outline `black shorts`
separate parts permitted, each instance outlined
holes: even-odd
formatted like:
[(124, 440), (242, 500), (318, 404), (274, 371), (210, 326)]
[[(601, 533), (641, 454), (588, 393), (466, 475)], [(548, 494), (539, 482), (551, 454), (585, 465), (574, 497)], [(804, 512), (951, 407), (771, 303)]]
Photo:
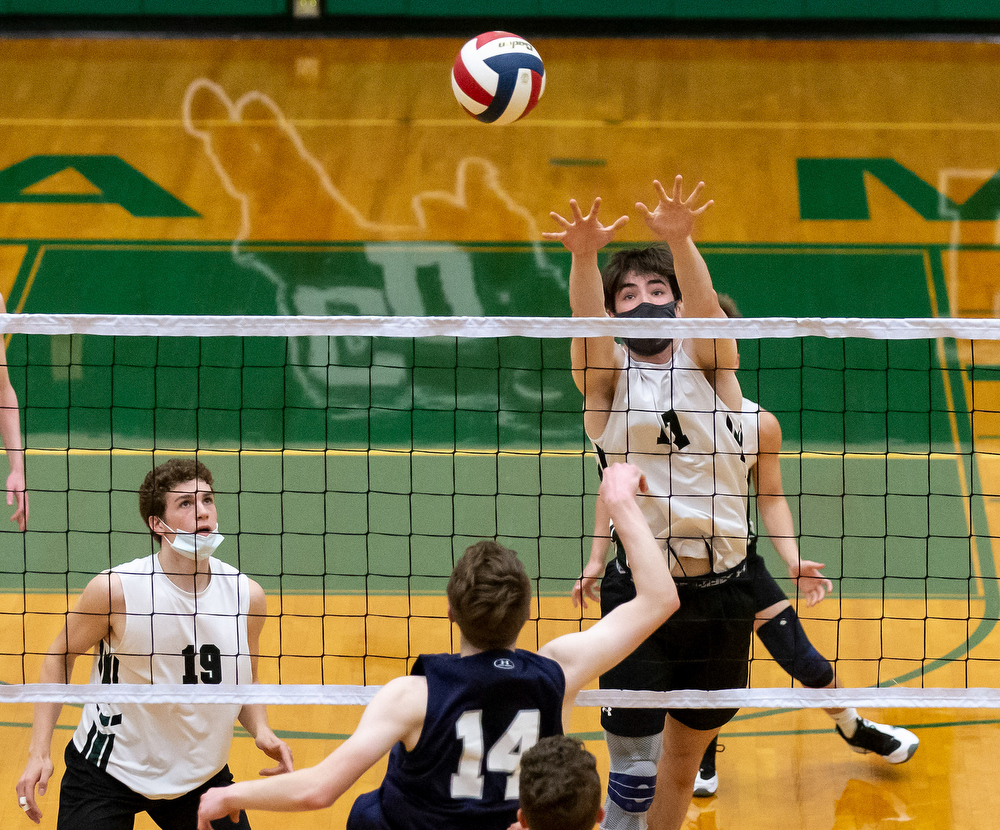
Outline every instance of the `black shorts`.
[[(233, 783), (233, 777), (227, 765), (201, 786), (186, 794), (173, 799), (150, 799), (135, 792), (105, 771), (86, 760), (76, 748), (71, 739), (65, 751), (66, 771), (61, 782), (57, 829), (62, 830), (133, 830), (135, 815), (144, 812), (163, 830), (193, 830), (197, 825), (197, 813), (201, 795), (208, 789)], [(226, 817), (212, 822), (212, 827), (218, 830), (249, 830), (250, 826), (245, 813), (241, 811), (239, 823), (233, 823)]]
[(746, 559), (753, 590), (755, 614), (777, 603), (788, 599), (786, 594), (769, 571), (763, 558), (757, 553), (755, 539), (749, 545)]
[[(753, 589), (748, 570), (742, 564), (724, 574), (675, 579), (681, 607), (630, 655), (600, 678), (601, 689), (665, 691), (689, 689), (712, 690), (747, 687), (750, 641), (753, 633), (754, 605)], [(626, 737), (652, 736), (663, 730), (666, 713), (690, 728), (704, 730), (718, 728), (733, 718), (739, 709), (653, 709), (603, 707), (602, 726), (610, 733)], [(630, 570), (616, 557), (606, 568), (601, 590), (602, 616), (636, 595)]]

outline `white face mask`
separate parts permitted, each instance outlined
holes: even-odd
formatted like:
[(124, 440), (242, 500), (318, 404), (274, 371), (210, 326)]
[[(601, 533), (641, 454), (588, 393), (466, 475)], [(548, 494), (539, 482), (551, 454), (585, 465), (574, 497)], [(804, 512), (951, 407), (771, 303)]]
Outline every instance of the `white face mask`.
[(201, 535), (197, 533), (174, 530), (161, 519), (161, 523), (171, 532), (175, 534), (174, 540), (166, 543), (175, 551), (190, 559), (199, 561), (209, 558), (223, 541), (225, 537), (218, 533), (218, 525), (215, 531), (207, 535)]

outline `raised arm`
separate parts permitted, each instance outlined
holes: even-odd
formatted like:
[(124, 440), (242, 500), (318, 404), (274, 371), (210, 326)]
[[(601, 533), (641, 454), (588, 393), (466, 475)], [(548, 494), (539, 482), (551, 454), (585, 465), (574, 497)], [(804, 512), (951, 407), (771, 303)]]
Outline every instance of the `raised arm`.
[[(8, 506), (17, 506), (10, 520), (17, 523), (19, 530), (24, 531), (28, 522), (29, 508), (25, 479), (24, 450), (21, 431), (19, 403), (9, 377), (4, 345), (0, 339), (0, 438), (3, 442), (9, 464), (9, 473), (6, 484)], [(1, 296), (0, 297), (0, 313), (7, 313)]]
[[(658, 196), (658, 203), (652, 211), (640, 202), (636, 206), (653, 232), (668, 245), (673, 256), (675, 272), (682, 296), (683, 316), (695, 318), (723, 318), (727, 316), (720, 306), (707, 265), (692, 237), (695, 221), (714, 203), (711, 199), (696, 208), (705, 184), (700, 181), (685, 200), (682, 191), (682, 178), (679, 174), (674, 180), (672, 194), (668, 194), (659, 180), (653, 183)], [(709, 378), (720, 397), (730, 408), (739, 411), (742, 398), (735, 372), (738, 365), (737, 341), (729, 339), (690, 339), (693, 359)]]
[(420, 735), (427, 704), (427, 688), (425, 678), (407, 676), (392, 680), (377, 693), (366, 709), (354, 734), (318, 765), (263, 780), (239, 782), (227, 787), (209, 789), (200, 799), (198, 830), (211, 830), (210, 822), (228, 816), (237, 817), (240, 810), (261, 810), (283, 812), (316, 810), (329, 807), (400, 740), (411, 749)]
[[(564, 230), (543, 233), (543, 238), (561, 241), (572, 254), (569, 288), (571, 310), (574, 317), (605, 317), (604, 292), (598, 261), (598, 252), (614, 239), (615, 232), (629, 220), (627, 216), (620, 217), (609, 226), (603, 226), (598, 217), (601, 200), (596, 198), (588, 214), (584, 216), (575, 200), (570, 200), (571, 221), (554, 212), (549, 214)], [(596, 411), (605, 413), (604, 420), (612, 402), (617, 373), (613, 336), (592, 338), (574, 338), (571, 345), (571, 358), (574, 381), (584, 397), (587, 412)], [(604, 428), (599, 423), (597, 432)]]
[[(69, 683), (77, 657), (91, 651), (99, 642), (110, 634), (114, 620), (124, 612), (124, 598), (118, 576), (105, 572), (92, 579), (67, 617), (66, 625), (51, 645), (42, 663), (39, 679), (39, 683)], [(41, 702), (35, 704), (27, 765), (16, 786), (18, 797), (26, 799), (26, 815), (37, 824), (41, 821), (42, 813), (36, 802), (36, 785), (38, 796), (44, 796), (54, 768), (51, 758), (51, 740), (62, 706), (60, 702)]]
[[(244, 704), (238, 716), (239, 721), (255, 740), (255, 745), (268, 756), (278, 762), (277, 766), (260, 770), (260, 774), (264, 776), (275, 775), (291, 771), (293, 767), (292, 754), (287, 744), (275, 735), (269, 723), (265, 704)], [(247, 624), (253, 683), (258, 683), (259, 642), (262, 630), (267, 617), (266, 596), (260, 585), (250, 579), (250, 606)]]
[(565, 719), (579, 690), (620, 661), (662, 624), (679, 606), (678, 596), (662, 550), (653, 536), (636, 500), (636, 493), (646, 491), (645, 478), (635, 465), (614, 464), (605, 469), (599, 492), (627, 554), (637, 595), (631, 600), (618, 606), (587, 630), (559, 637), (539, 649), (539, 653), (556, 660), (562, 667), (566, 678)]
[(780, 465), (780, 452), (782, 441), (781, 427), (776, 417), (762, 408), (758, 413), (759, 421), (758, 431), (759, 437), (758, 460), (752, 471), (758, 510), (769, 538), (788, 568), (789, 576), (796, 581), (798, 589), (805, 597), (809, 607), (819, 603), (833, 587), (830, 580), (822, 576), (823, 563), (801, 559), (796, 539), (796, 533), (790, 508), (784, 493)]

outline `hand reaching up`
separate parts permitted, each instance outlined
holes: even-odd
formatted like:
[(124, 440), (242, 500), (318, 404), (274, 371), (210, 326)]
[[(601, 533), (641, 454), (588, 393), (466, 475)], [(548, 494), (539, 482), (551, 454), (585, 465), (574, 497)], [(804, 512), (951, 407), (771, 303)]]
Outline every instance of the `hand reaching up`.
[(657, 192), (659, 200), (654, 210), (650, 211), (645, 204), (638, 202), (636, 206), (653, 232), (661, 239), (669, 243), (682, 240), (690, 236), (693, 230), (695, 219), (705, 212), (715, 201), (709, 200), (699, 207), (695, 207), (704, 187), (703, 181), (698, 183), (686, 200), (682, 196), (682, 175), (677, 175), (674, 181), (673, 195), (669, 196), (660, 181), (654, 181), (653, 185)]
[(571, 221), (554, 212), (549, 214), (564, 230), (557, 232), (546, 232), (542, 234), (544, 239), (561, 241), (567, 249), (576, 255), (594, 254), (613, 240), (615, 233), (628, 222), (628, 216), (622, 216), (609, 226), (603, 225), (598, 217), (601, 199), (596, 197), (587, 216), (583, 215), (576, 200), (569, 201), (573, 219)]

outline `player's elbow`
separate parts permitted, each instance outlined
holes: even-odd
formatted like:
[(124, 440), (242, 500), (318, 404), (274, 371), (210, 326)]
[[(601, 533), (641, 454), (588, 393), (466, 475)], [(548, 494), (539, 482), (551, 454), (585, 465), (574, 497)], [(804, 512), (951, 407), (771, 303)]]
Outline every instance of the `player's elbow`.
[(299, 796), (299, 803), (301, 811), (313, 811), (329, 808), (336, 800), (337, 794), (334, 788), (328, 783), (318, 781), (303, 789)]
[[(330, 807), (345, 790), (344, 784), (334, 770), (332, 771), (322, 764), (292, 773), (296, 780), (289, 779), (288, 790), (294, 792), (295, 810), (300, 811), (320, 810)], [(285, 776), (279, 776), (278, 781)]]
[(680, 603), (675, 590), (662, 590), (660, 591), (652, 592), (645, 598), (647, 603), (647, 618), (656, 622), (656, 628), (678, 610)]
[(658, 614), (664, 621), (675, 613), (680, 608), (680, 600), (675, 591), (672, 591), (668, 594), (664, 595), (659, 605)]
[(302, 811), (316, 811), (328, 808), (333, 804), (335, 799), (322, 793), (315, 793), (302, 800)]

